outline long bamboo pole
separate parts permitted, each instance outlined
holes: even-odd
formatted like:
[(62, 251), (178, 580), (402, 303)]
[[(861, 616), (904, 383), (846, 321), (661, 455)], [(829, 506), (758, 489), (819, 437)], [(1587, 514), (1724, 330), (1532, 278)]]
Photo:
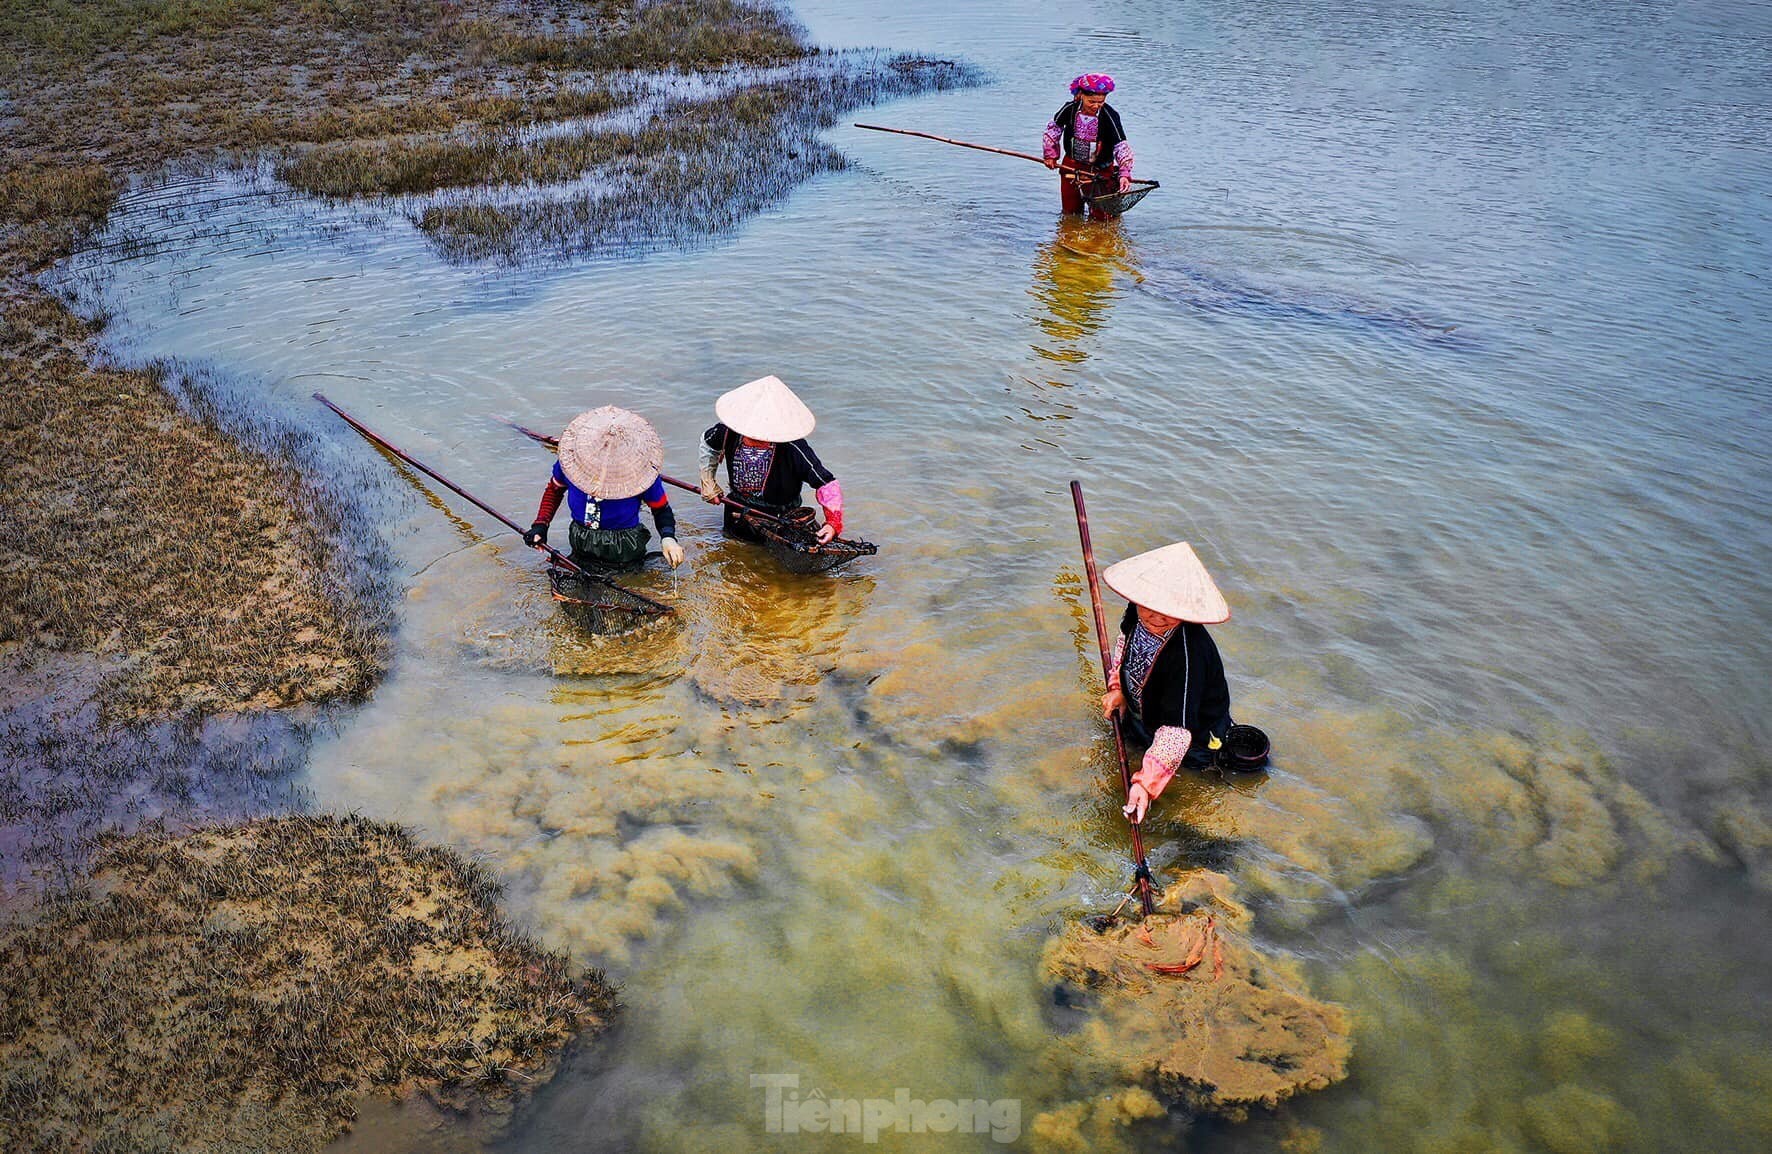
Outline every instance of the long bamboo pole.
[[(1073, 480), (1070, 484), (1089, 588), (1105, 686), (1111, 676), (1111, 655), (1096, 566), (1080, 482)], [(1147, 916), (1153, 913), (1152, 879), (1143, 845), (1141, 828), (1138, 822), (1130, 821), (1135, 863), (1135, 880), (1143, 912)], [(1111, 719), (1123, 788), (1129, 797), (1132, 779), (1120, 718), (1116, 716)]]
[(1047, 162), (1044, 157), (1028, 153), (962, 141), (925, 132), (867, 124), (855, 123), (855, 127), (865, 129), (925, 138), (961, 147), (1024, 159), (1043, 165)]
[[(749, 516), (788, 528), (799, 528), (785, 519), (756, 508), (746, 502), (723, 494), (715, 503), (731, 506)], [(513, 421), (501, 419), (503, 423), (529, 438), (557, 452), (559, 439)], [(662, 472), (659, 479), (664, 483), (689, 492), (700, 493), (700, 485), (693, 484)]]
[[(330, 409), (371, 442), (440, 483), (520, 535), (526, 532), (525, 528), (414, 457), (402, 451), (356, 419), (321, 393), (315, 392), (312, 397)], [(587, 571), (561, 552), (544, 544), (539, 547), (554, 563), (589, 581), (616, 589), (646, 606), (643, 611), (649, 615), (673, 613), (673, 607), (635, 592), (601, 575)]]
[[(928, 139), (956, 146), (1028, 160), (1043, 165), (1047, 163), (1044, 157), (1028, 153), (969, 142), (925, 132), (867, 124), (857, 122), (853, 125), (859, 128)], [(1068, 162), (1057, 167), (1061, 177), (1077, 185), (1080, 193), (1093, 204), (1098, 197), (1094, 194), (1082, 191), (1087, 186), (1092, 186), (1094, 179), (1089, 173), (1072, 166)], [(1134, 185), (1143, 186), (1151, 190), (1161, 187), (1158, 181), (1132, 181)]]

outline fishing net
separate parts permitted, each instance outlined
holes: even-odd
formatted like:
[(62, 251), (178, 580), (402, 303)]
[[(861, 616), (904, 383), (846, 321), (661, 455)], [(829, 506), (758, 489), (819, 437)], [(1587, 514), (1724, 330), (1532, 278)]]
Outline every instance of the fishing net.
[(1156, 181), (1138, 181), (1134, 180), (1126, 192), (1116, 191), (1094, 196), (1085, 191), (1083, 197), (1090, 207), (1099, 213), (1114, 215), (1122, 215), (1146, 196), (1160, 187), (1160, 183)]
[(548, 573), (553, 597), (580, 627), (594, 634), (617, 634), (633, 630), (661, 612), (658, 607), (601, 575), (585, 576), (557, 566), (550, 566)]
[(783, 514), (779, 520), (768, 520), (754, 516), (745, 517), (746, 524), (756, 532), (770, 552), (782, 566), (792, 572), (809, 574), (830, 571), (859, 557), (877, 554), (878, 546), (867, 541), (837, 538), (823, 544), (817, 540), (815, 515), (809, 507), (799, 507)]
[(1340, 1007), (1315, 1000), (1294, 964), (1260, 950), (1248, 935), (1248, 911), (1231, 897), (1227, 878), (1202, 871), (1186, 875), (1166, 892), (1153, 916), (1121, 920), (1110, 915), (1070, 925), (1046, 946), (1042, 967), (1061, 1003), (1087, 1014), (1090, 1026), (1073, 1035), (1104, 1058), (1131, 1072), (1160, 1097), (1192, 1110), (1240, 1120), (1255, 1106), (1271, 1107), (1298, 1093), (1323, 1088), (1346, 1077), (1350, 1051), (1348, 1015)]

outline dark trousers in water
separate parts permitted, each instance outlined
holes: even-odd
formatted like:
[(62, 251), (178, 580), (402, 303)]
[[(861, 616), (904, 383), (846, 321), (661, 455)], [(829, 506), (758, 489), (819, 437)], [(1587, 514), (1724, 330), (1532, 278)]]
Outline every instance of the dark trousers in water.
[[(1216, 764), (1217, 754), (1223, 743), (1224, 733), (1204, 734), (1204, 740), (1199, 740), (1199, 735), (1191, 743), (1181, 765), (1185, 768), (1199, 770), (1212, 769)], [(1141, 751), (1148, 748), (1152, 741), (1152, 735), (1141, 721), (1129, 709), (1121, 715), (1122, 732), (1128, 745), (1128, 755), (1133, 761), (1133, 770), (1137, 770), (1137, 760), (1131, 747), (1135, 746)], [(1227, 733), (1232, 723), (1228, 716), (1224, 722), (1224, 729)]]
[[(758, 543), (766, 543), (766, 538), (759, 533), (753, 520), (743, 517), (735, 506), (728, 504), (723, 506), (724, 512), (723, 528), (727, 537)], [(746, 505), (777, 518), (791, 521), (798, 520), (815, 521), (815, 516), (807, 507), (780, 506), (768, 505), (746, 498)], [(816, 524), (810, 524), (809, 529), (816, 532)]]
[[(1101, 195), (1119, 191), (1118, 168), (1113, 166), (1091, 173), (1086, 170), (1079, 175), (1069, 160), (1060, 166), (1062, 211), (1066, 214), (1083, 215), (1089, 207), (1082, 194)], [(1111, 215), (1088, 209), (1091, 216), (1100, 219), (1110, 219)]]
[(628, 568), (637, 566), (644, 561), (651, 532), (642, 525), (623, 529), (595, 529), (576, 521), (571, 524), (569, 534), (572, 561), (583, 566), (598, 566), (606, 568)]

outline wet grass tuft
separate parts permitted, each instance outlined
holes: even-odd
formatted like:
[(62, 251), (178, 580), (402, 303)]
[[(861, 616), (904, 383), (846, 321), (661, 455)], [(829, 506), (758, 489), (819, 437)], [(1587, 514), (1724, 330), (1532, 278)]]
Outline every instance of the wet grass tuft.
[(585, 187), (564, 188), (551, 195), (499, 199), (497, 192), (421, 209), (415, 219), (450, 259), (515, 261), (540, 254), (555, 256), (614, 250), (638, 251), (690, 244), (731, 229), (815, 174), (841, 169), (847, 162), (816, 136), (849, 111), (892, 96), (977, 84), (979, 73), (964, 64), (909, 56), (880, 58), (859, 54), (833, 54), (797, 67), (791, 74), (701, 99), (666, 103), (639, 129), (586, 132), (575, 152), (591, 162), (574, 174)]
[[(527, 142), (517, 130), (480, 131), (465, 136), (413, 137), (350, 142), (308, 151), (278, 167), (278, 175), (295, 187), (319, 195), (342, 197), (401, 195), (475, 185), (503, 185), (570, 180), (604, 158), (597, 136), (579, 133), (551, 135)], [(576, 117), (588, 117), (620, 107), (620, 99), (598, 91), (577, 102)]]

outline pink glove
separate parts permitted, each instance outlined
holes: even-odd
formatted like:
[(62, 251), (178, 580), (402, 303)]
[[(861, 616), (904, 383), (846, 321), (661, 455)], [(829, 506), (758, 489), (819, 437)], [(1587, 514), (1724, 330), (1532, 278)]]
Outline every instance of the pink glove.
[(1145, 810), (1164, 790), (1178, 770), (1191, 742), (1191, 734), (1184, 727), (1159, 727), (1150, 747), (1143, 757), (1140, 769), (1134, 773), (1126, 809), (1127, 816), (1135, 823), (1142, 821)]
[(825, 525), (819, 530), (819, 540), (824, 543), (841, 534), (843, 526), (843, 496), (839, 480), (834, 479), (826, 485), (815, 490), (815, 498), (825, 512)]

